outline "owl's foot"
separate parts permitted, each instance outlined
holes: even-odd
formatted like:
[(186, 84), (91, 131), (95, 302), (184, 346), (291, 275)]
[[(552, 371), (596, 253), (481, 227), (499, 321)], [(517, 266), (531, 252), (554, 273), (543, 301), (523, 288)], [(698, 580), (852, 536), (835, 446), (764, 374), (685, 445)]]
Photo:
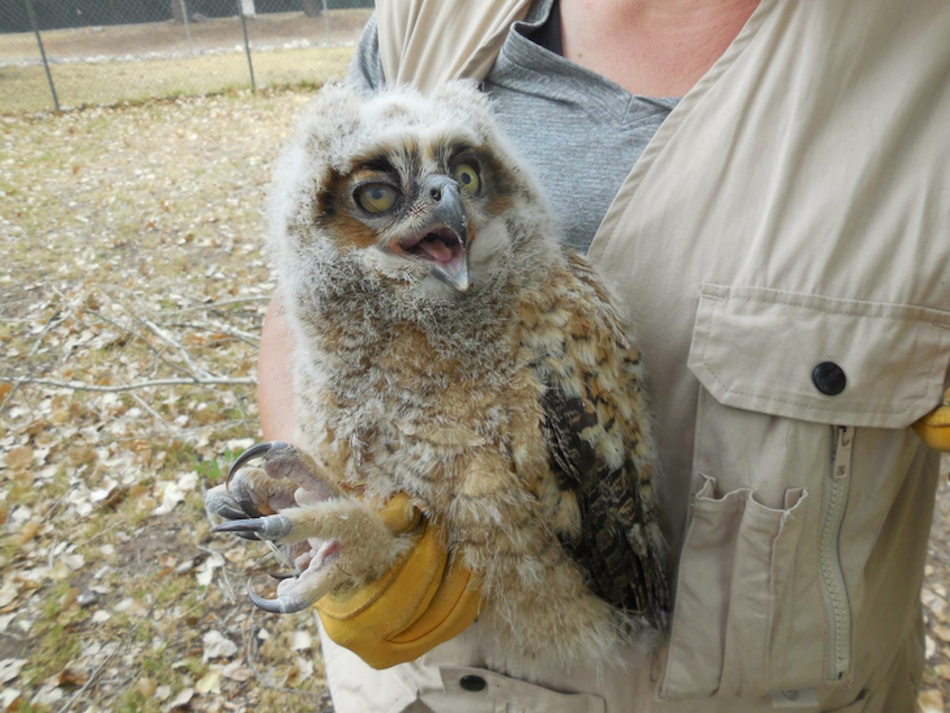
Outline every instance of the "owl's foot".
[(279, 584), (277, 600), (267, 600), (250, 593), (253, 602), (267, 611), (285, 613), (302, 610), (343, 583), (358, 585), (379, 577), (402, 555), (411, 543), (411, 538), (394, 536), (378, 513), (360, 501), (349, 497), (336, 497), (302, 507), (287, 507), (274, 514), (261, 517), (237, 519), (216, 526), (212, 532), (224, 532), (246, 537), (254, 537), (282, 545), (304, 546), (294, 565), (302, 572), (298, 576), (286, 579)]
[[(208, 510), (238, 526), (234, 529), (220, 528), (215, 531), (229, 531), (242, 538), (253, 540), (275, 540), (280, 538), (257, 535), (253, 528), (242, 524), (265, 518), (280, 519), (278, 512), (303, 504), (313, 504), (338, 496), (338, 491), (323, 479), (323, 472), (313, 459), (293, 446), (283, 442), (259, 443), (240, 455), (229, 471), (226, 483), (207, 491), (205, 500)], [(335, 557), (339, 543), (310, 541), (304, 538), (282, 549), (284, 562), (294, 561), (293, 571), (280, 576), (287, 579), (278, 588), (279, 604), (267, 607), (268, 611), (295, 611), (306, 606), (334, 586), (335, 581), (320, 569)], [(252, 602), (266, 601), (253, 594)], [(259, 459), (260, 467), (248, 464)]]
[[(273, 515), (279, 510), (299, 504), (311, 504), (340, 495), (339, 491), (324, 478), (322, 471), (313, 459), (292, 445), (282, 442), (268, 442), (255, 445), (240, 455), (229, 471), (226, 482), (208, 491), (205, 500), (209, 511), (229, 520), (235, 520)], [(259, 539), (252, 533), (234, 533), (246, 539)], [(249, 461), (262, 459), (261, 467), (248, 466)]]

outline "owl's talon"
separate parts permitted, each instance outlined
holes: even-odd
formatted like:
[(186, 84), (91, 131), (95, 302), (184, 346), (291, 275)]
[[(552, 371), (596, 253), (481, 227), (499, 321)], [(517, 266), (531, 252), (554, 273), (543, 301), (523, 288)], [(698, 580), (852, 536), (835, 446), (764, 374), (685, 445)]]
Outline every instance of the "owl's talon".
[(220, 516), (227, 518), (231, 520), (244, 519), (248, 518), (248, 513), (243, 510), (224, 504), (213, 511)]
[(275, 599), (267, 599), (256, 594), (251, 588), (250, 579), (247, 583), (247, 592), (252, 603), (267, 612), (284, 614), (297, 612), (305, 610), (330, 591), (340, 580), (340, 573), (334, 569), (327, 570), (326, 566), (337, 558), (339, 553), (337, 547), (331, 545), (324, 548), (323, 555), (319, 557), (300, 575), (288, 575), (283, 577), (277, 588), (277, 595)]
[(279, 614), (294, 613), (306, 608), (307, 605), (297, 606), (298, 602), (289, 603), (282, 601), (279, 597), (273, 600), (267, 599), (256, 594), (251, 587), (251, 583), (249, 579), (246, 586), (248, 596), (252, 603), (259, 608), (267, 612)]
[(237, 534), (248, 533), (257, 535), (261, 539), (265, 539), (274, 542), (278, 542), (292, 533), (294, 529), (294, 524), (290, 519), (282, 515), (273, 515), (265, 517), (245, 519), (222, 523), (212, 528), (212, 532), (217, 533), (223, 532)]
[(273, 579), (280, 581), (293, 578), (298, 575), (294, 572), (280, 572), (271, 570), (267, 572), (268, 576), (269, 576)]
[(226, 480), (226, 484), (230, 490), (231, 482), (234, 476), (244, 464), (261, 456), (266, 460), (272, 452), (276, 453), (288, 449), (298, 450), (293, 446), (283, 441), (269, 441), (256, 444), (252, 446), (239, 455), (229, 470)]

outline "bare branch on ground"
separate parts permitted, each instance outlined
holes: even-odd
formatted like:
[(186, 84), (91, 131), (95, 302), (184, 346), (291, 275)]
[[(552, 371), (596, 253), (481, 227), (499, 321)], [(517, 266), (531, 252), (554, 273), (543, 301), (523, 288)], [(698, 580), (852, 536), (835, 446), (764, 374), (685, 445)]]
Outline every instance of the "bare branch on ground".
[(271, 302), (271, 296), (255, 296), (253, 297), (237, 298), (183, 308), (175, 310), (165, 311), (164, 314), (170, 315), (179, 314), (196, 311), (204, 311), (217, 309), (222, 307), (251, 302)]
[(204, 386), (227, 385), (256, 385), (257, 381), (254, 377), (232, 378), (211, 377), (207, 378), (180, 378), (158, 379), (117, 386), (96, 385), (79, 382), (70, 382), (40, 378), (25, 377), (14, 379), (14, 385), (28, 384), (70, 389), (77, 391), (87, 391), (109, 393), (123, 392), (158, 386)]

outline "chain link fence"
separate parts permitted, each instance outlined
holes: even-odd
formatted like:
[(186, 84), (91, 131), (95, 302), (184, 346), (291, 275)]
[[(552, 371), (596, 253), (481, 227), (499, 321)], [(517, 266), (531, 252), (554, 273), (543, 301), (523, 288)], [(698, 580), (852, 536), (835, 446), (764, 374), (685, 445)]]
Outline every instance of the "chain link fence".
[(240, 88), (320, 83), (344, 75), (356, 41), (373, 8), (374, 0), (0, 0), (0, 113), (25, 112), (146, 100), (151, 98), (211, 93)]

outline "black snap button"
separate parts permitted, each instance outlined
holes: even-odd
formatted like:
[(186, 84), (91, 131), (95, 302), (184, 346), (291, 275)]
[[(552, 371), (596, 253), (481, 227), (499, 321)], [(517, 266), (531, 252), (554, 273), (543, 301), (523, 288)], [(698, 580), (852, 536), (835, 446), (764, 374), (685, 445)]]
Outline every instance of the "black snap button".
[(835, 396), (840, 394), (844, 391), (847, 381), (846, 376), (841, 367), (830, 361), (821, 363), (814, 368), (812, 376), (815, 386), (823, 393), (830, 396)]
[(485, 679), (480, 676), (474, 675), (465, 675), (460, 680), (460, 685), (463, 690), (470, 692), (479, 692), (485, 689), (487, 685)]

